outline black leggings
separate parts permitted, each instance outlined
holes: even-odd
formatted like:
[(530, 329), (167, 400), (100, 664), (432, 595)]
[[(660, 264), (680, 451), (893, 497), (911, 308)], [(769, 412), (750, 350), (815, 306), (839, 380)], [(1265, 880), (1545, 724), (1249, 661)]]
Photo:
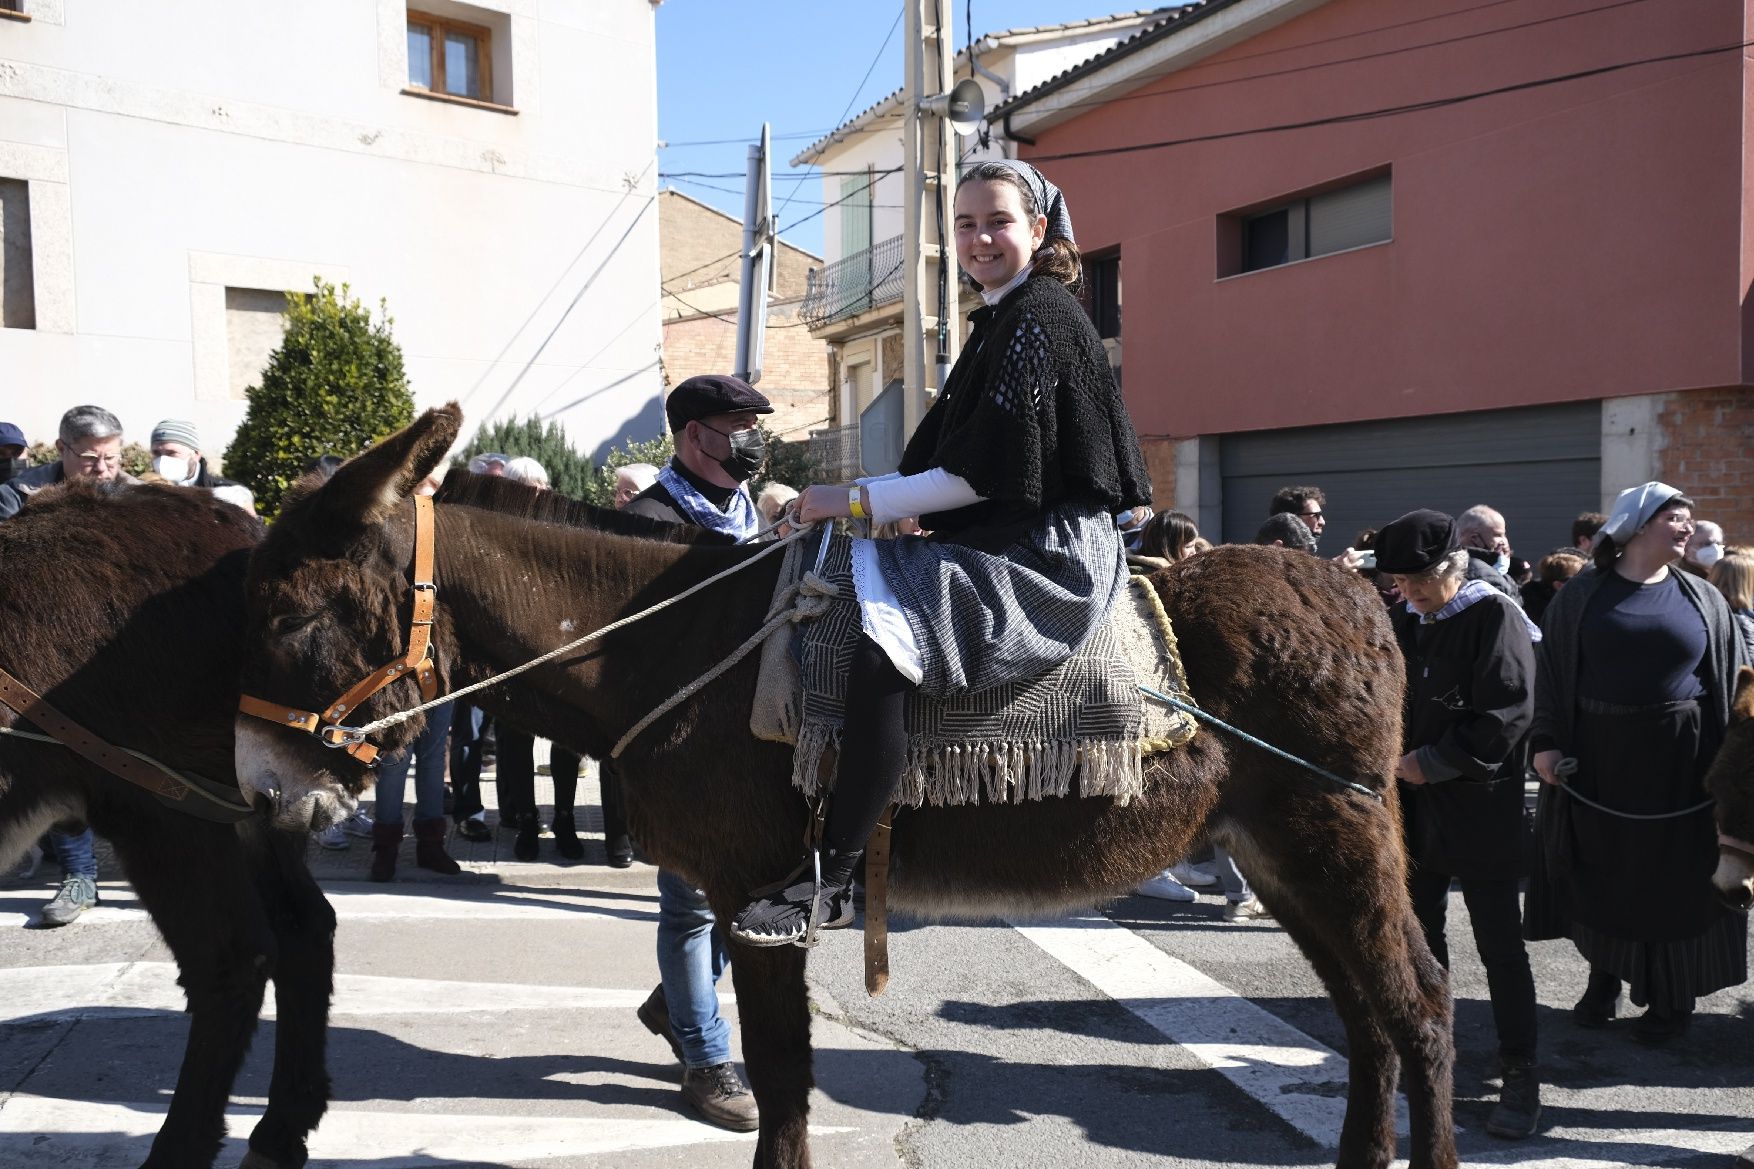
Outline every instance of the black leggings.
[(825, 840), (835, 859), (825, 863), (825, 875), (843, 881), (848, 875), (887, 805), (892, 801), (906, 757), (905, 699), (916, 688), (897, 671), (883, 650), (863, 633), (855, 649), (846, 691), (846, 716), (839, 756), (837, 777), (825, 830)]

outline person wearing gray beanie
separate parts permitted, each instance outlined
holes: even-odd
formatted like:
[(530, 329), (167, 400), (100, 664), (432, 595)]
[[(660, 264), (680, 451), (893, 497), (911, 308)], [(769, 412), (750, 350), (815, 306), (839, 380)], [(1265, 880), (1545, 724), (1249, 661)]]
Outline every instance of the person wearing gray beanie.
[(212, 472), (201, 450), (199, 434), (194, 423), (180, 419), (165, 419), (156, 424), (151, 433), (150, 446), (154, 471), (164, 482), (179, 486), (202, 487), (215, 490), (219, 497), (253, 511), (253, 498), (246, 487)]

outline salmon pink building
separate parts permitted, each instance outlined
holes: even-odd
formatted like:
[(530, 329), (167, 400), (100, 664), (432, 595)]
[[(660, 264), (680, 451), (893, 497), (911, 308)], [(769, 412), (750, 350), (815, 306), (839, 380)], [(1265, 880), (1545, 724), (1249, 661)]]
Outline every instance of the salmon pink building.
[(1233, 540), (1251, 537), (1277, 485), (1315, 482), (1328, 492), (1326, 553), (1412, 507), (1498, 506), (1519, 554), (1535, 556), (1568, 541), (1569, 520), (1636, 482), (1659, 477), (1695, 495), (1701, 515), (1724, 523), (1733, 542), (1754, 542), (1754, 412), (1750, 285), (1754, 277), (1751, 12), (1749, 0), (1433, 0), (1213, 0), (1173, 10), (1111, 50), (997, 107), (990, 116), (1066, 193), (1089, 264), (1093, 312), (1118, 358), (1127, 399), (1152, 459), (1160, 504), (1195, 513), (1204, 531)]

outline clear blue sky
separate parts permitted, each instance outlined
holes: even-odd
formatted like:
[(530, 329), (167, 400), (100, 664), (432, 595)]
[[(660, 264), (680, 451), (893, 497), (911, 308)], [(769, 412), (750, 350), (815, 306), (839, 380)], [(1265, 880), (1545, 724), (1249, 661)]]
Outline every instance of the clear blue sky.
[[(734, 172), (734, 176), (660, 181), (741, 218), (747, 145), (757, 139), (762, 121), (770, 122), (774, 136), (774, 202), (776, 210), (794, 190), (797, 194), (781, 214), (781, 234), (792, 243), (821, 255), (822, 216), (799, 222), (820, 209), (822, 187), (819, 179), (783, 180), (787, 160), (838, 124), (844, 110), (849, 118), (901, 86), (903, 62), (902, 27), (883, 45), (902, 8), (889, 0), (666, 0), (656, 13), (660, 138), (672, 144), (659, 152), (659, 172)], [(1083, 19), (1153, 6), (1148, 0), (1132, 5), (1094, 0), (972, 0), (972, 27), (979, 33)], [(954, 8), (953, 29), (958, 49), (969, 40), (968, 0), (943, 0)], [(688, 145), (725, 139), (735, 141), (716, 145)], [(869, 79), (859, 83), (874, 63)]]

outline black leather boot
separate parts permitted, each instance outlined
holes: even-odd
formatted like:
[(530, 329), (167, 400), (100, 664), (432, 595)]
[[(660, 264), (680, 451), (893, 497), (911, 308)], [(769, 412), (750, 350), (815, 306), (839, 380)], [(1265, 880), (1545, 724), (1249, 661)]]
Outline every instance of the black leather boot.
[(513, 844), (513, 856), (520, 861), (533, 861), (537, 858), (539, 850), (539, 837), (541, 826), (536, 812), (524, 812), (516, 815), (516, 833)]
[(1592, 1029), (1606, 1026), (1615, 1016), (1621, 989), (1621, 979), (1591, 966), (1586, 990), (1573, 1009), (1573, 1021), (1579, 1026)]
[(1506, 1063), (1502, 1070), (1503, 1085), (1499, 1102), (1493, 1109), (1486, 1124), (1487, 1132), (1500, 1138), (1519, 1139), (1527, 1138), (1535, 1133), (1541, 1113), (1538, 1072), (1531, 1060), (1525, 1063)]
[(574, 814), (570, 812), (556, 812), (552, 821), (552, 831), (557, 851), (564, 860), (576, 861), (583, 858), (585, 849), (577, 834)]

